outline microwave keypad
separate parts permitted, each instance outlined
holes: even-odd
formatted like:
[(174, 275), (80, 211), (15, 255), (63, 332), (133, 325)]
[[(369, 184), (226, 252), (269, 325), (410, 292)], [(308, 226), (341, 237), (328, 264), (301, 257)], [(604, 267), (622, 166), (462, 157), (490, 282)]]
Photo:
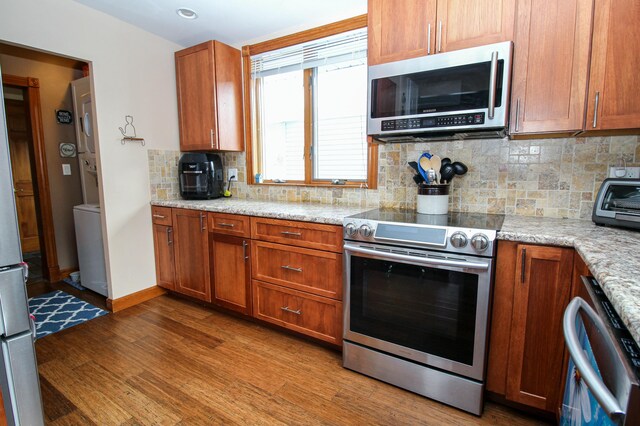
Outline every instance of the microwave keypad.
[(406, 130), (439, 127), (467, 126), (472, 125), (483, 124), (485, 120), (485, 113), (473, 113), (469, 114), (451, 115), (434, 117), (418, 118), (390, 120), (383, 120), (381, 124), (381, 130), (383, 131)]

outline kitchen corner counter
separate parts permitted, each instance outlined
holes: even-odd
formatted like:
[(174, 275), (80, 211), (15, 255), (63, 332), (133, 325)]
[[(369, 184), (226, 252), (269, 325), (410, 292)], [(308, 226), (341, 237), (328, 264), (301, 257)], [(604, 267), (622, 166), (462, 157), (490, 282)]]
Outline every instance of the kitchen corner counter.
[(639, 345), (640, 343), (640, 256), (636, 251), (640, 244), (640, 232), (608, 227), (597, 226), (589, 220), (543, 218), (516, 216), (506, 216), (502, 229), (498, 234), (498, 239), (528, 243), (574, 247), (588, 266), (591, 272), (601, 285), (605, 293)]
[(364, 208), (308, 203), (294, 203), (261, 201), (226, 198), (220, 198), (213, 200), (184, 200), (152, 201), (151, 205), (166, 207), (191, 209), (223, 213), (256, 216), (289, 220), (338, 225), (342, 225), (344, 217), (359, 213), (368, 209)]

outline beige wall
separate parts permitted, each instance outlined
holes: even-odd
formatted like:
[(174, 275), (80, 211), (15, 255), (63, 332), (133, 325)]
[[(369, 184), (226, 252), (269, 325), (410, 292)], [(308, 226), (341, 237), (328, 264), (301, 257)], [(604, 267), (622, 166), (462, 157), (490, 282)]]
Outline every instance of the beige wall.
[[(90, 62), (97, 118), (98, 156), (101, 184), (101, 198), (110, 298), (119, 298), (155, 285), (155, 269), (150, 208), (149, 177), (147, 149), (179, 149), (175, 76), (173, 53), (182, 47), (71, 0), (21, 0), (1, 2), (0, 11), (0, 41), (26, 46)], [(146, 146), (135, 144), (122, 145), (119, 127), (125, 125), (125, 115), (133, 115), (138, 136), (145, 138)]]
[[(3, 74), (8, 74), (23, 77), (34, 77), (39, 79), (40, 87), (41, 107), (48, 172), (51, 195), (52, 209), (58, 261), (60, 269), (76, 268), (78, 264), (75, 239), (73, 212), (73, 206), (82, 203), (82, 196), (79, 172), (78, 158), (61, 158), (59, 154), (59, 144), (63, 142), (76, 143), (74, 124), (57, 124), (55, 113), (57, 109), (73, 111), (73, 106), (69, 85), (70, 81), (82, 77), (82, 72), (72, 68), (8, 55), (0, 54), (0, 65)], [(71, 176), (63, 176), (62, 170), (62, 164), (71, 164)]]

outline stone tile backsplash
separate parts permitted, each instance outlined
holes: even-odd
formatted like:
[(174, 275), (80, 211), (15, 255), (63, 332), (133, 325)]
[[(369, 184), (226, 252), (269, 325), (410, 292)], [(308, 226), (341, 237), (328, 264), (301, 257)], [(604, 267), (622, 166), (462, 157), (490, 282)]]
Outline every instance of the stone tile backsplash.
[[(428, 152), (465, 163), (469, 169), (467, 175), (453, 179), (449, 202), (451, 211), (513, 214), (527, 216), (590, 218), (594, 200), (600, 185), (607, 175), (609, 167), (622, 157), (628, 166), (640, 166), (640, 136), (623, 136), (553, 139), (511, 140), (506, 139), (476, 140), (423, 143), (380, 144), (378, 189), (334, 187), (297, 187), (282, 185), (246, 185), (245, 153), (222, 153), (224, 168), (233, 167), (238, 169), (239, 181), (232, 183), (231, 191), (236, 198), (272, 201), (307, 202), (354, 206), (366, 208), (391, 207), (414, 209), (416, 205), (416, 186), (412, 179), (413, 171), (406, 162), (417, 160), (421, 153)], [(151, 176), (151, 195), (154, 200), (178, 199), (177, 162), (180, 152), (149, 150), (149, 165)]]

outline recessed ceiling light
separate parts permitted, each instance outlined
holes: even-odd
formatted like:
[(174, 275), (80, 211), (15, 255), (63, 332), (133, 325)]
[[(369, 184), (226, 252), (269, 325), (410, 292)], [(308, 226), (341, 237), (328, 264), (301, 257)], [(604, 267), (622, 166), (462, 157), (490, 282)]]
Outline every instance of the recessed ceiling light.
[(193, 10), (189, 8), (180, 8), (175, 12), (181, 17), (186, 19), (193, 20), (197, 18), (198, 17), (197, 13)]

